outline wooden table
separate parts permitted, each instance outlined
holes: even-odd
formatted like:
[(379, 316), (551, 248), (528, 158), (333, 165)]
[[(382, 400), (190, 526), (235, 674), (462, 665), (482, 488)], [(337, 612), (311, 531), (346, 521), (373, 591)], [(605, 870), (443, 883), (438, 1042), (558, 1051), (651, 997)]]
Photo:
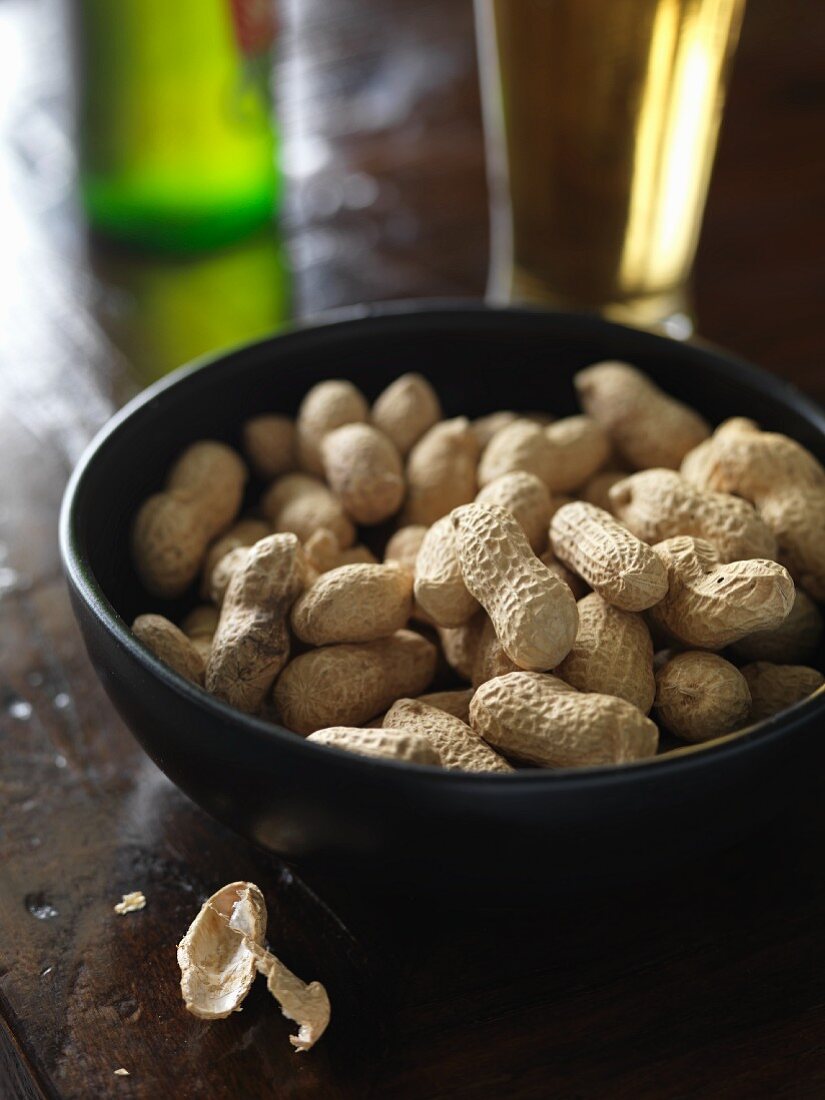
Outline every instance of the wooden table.
[[(90, 668), (70, 613), (55, 544), (57, 510), (67, 473), (85, 441), (123, 399), (150, 378), (202, 350), (267, 330), (284, 310), (277, 249), (266, 234), (217, 257), (165, 263), (90, 247), (73, 206), (64, 40), (57, 0), (4, 0), (0, 7), (0, 333), (0, 617), (0, 1097), (390, 1097), (394, 1098), (813, 1097), (825, 1096), (825, 816), (822, 779), (813, 775), (793, 814), (748, 846), (638, 890), (548, 904), (513, 903), (499, 895), (491, 868), (489, 907), (441, 912), (418, 900), (413, 882), (403, 903), (303, 880), (207, 819), (148, 762), (115, 715)], [(293, 204), (283, 230), (296, 265), (295, 303), (303, 314), (373, 298), (481, 293), (486, 256), (485, 200), (470, 5), (461, 0), (302, 0), (286, 25), (280, 83)], [(812, 395), (825, 399), (823, 304), (825, 285), (825, 7), (816, 0), (751, 0), (697, 267), (696, 292), (701, 333), (795, 380)], [(209, 1026), (185, 1014), (180, 1001), (173, 947), (208, 892), (237, 877), (259, 882), (272, 909), (271, 942), (301, 975), (326, 981), (335, 1011), (328, 1037), (307, 1057), (290, 1052), (287, 1025), (259, 988), (235, 1018)], [(139, 887), (148, 897), (147, 909), (123, 918), (111, 912), (122, 893)]]

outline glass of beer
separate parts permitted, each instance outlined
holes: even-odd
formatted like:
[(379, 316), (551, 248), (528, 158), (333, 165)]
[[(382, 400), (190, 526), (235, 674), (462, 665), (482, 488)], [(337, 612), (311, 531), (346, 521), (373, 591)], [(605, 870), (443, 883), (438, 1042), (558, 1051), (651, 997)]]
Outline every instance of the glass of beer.
[(654, 327), (684, 339), (693, 330), (688, 290), (722, 111), (726, 83), (746, 0), (475, 0), (492, 216), (490, 299), (499, 302), (530, 302), (560, 308), (594, 311), (639, 327)]

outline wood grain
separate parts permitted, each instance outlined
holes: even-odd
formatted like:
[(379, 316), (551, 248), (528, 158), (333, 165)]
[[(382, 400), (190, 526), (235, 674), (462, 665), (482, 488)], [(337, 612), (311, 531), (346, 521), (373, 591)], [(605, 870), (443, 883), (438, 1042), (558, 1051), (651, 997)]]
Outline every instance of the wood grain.
[[(0, 699), (0, 1097), (241, 1097), (546, 1098), (819, 1097), (825, 1093), (825, 906), (823, 780), (815, 775), (792, 815), (743, 848), (654, 883), (609, 895), (513, 903), (497, 894), (493, 867), (488, 903), (462, 911), (419, 899), (413, 882), (404, 897), (304, 880), (205, 817), (145, 759), (109, 705), (85, 657), (59, 572), (55, 522), (69, 467), (95, 428), (136, 388), (194, 354), (265, 331), (282, 321), (287, 305), (281, 246), (266, 233), (215, 256), (173, 262), (127, 255), (89, 242), (75, 213), (62, 6), (50, 0), (8, 0), (0, 8), (0, 36), (16, 61), (0, 70), (0, 196), (6, 229), (0, 259)], [(466, 0), (309, 0), (289, 7), (278, 81), (291, 196), (282, 231), (293, 261), (295, 307), (306, 315), (368, 299), (482, 293), (487, 259), (486, 202), (470, 5)], [(825, 79), (825, 9), (813, 0), (750, 0), (696, 271), (696, 298), (701, 335), (757, 360), (824, 400), (822, 301), (825, 288)], [(333, 1020), (328, 1035), (310, 1055), (292, 1054), (285, 1022), (260, 984), (234, 1019), (207, 1025), (182, 1011), (173, 949), (203, 899), (222, 883), (241, 877), (257, 881), (270, 904), (270, 944), (303, 978), (321, 978), (332, 994)], [(120, 918), (111, 907), (133, 888), (147, 894), (146, 910)]]

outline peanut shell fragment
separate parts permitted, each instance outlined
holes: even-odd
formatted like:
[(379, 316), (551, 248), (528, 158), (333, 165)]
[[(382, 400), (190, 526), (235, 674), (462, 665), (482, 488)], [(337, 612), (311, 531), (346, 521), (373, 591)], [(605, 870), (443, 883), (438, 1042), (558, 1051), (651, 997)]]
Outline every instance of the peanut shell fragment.
[(181, 970), (181, 989), (187, 1010), (201, 1019), (211, 1020), (224, 1018), (240, 1009), (258, 971), (266, 976), (268, 990), (278, 1002), (283, 1015), (299, 1025), (298, 1036), (290, 1036), (290, 1043), (299, 1051), (309, 1050), (325, 1031), (330, 1019), (330, 1003), (325, 988), (318, 982), (304, 983), (275, 956), (263, 947), (267, 916), (265, 901), (259, 888), (251, 882), (234, 882), (220, 889), (205, 902), (177, 949), (178, 962)]
[(193, 1015), (206, 1020), (223, 1019), (239, 1009), (254, 981), (257, 971), (257, 959), (250, 945), (262, 945), (266, 927), (266, 906), (261, 890), (251, 882), (232, 882), (213, 894), (204, 904), (176, 950), (181, 973), (181, 989), (186, 1008)]

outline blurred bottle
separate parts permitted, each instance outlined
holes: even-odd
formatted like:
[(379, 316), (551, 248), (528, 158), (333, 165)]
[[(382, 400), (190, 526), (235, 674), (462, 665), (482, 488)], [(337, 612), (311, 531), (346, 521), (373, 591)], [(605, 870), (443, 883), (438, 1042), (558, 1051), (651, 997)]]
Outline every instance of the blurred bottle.
[(93, 243), (89, 258), (99, 284), (95, 298), (97, 319), (116, 347), (126, 350), (127, 374), (112, 379), (117, 402), (129, 399), (140, 388), (196, 357), (271, 334), (287, 321), (291, 304), (291, 277), (283, 247), (273, 227), (265, 226), (229, 247), (198, 255), (178, 256), (108, 247), (102, 240)]
[(272, 217), (279, 189), (270, 91), (271, 51), (275, 28), (273, 0), (77, 0), (80, 169), (81, 196), (92, 226), (114, 238), (171, 251), (188, 251), (217, 246), (238, 238)]

